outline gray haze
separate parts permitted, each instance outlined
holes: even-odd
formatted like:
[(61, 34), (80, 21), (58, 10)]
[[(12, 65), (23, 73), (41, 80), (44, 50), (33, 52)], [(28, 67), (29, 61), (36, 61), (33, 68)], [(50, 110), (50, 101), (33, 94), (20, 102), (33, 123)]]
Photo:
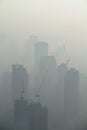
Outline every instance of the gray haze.
[[(33, 33), (34, 34), (38, 35), (41, 39), (49, 42), (50, 52), (55, 55), (58, 56), (58, 46), (61, 46), (61, 44), (65, 44), (67, 49), (68, 56), (71, 60), (71, 65), (75, 66), (81, 70), (81, 72), (87, 72), (86, 68), (87, 64), (86, 60), (87, 42), (87, 36), (86, 38), (87, 30), (87, 4), (85, 0), (40, 0), (42, 1), (38, 0), (37, 1), (33, 0), (2, 0), (0, 3), (0, 31), (1, 35), (5, 35), (4, 36), (3, 40), (5, 40), (4, 45), (2, 41), (0, 45), (1, 50), (0, 53), (1, 58), (0, 59), (2, 67), (4, 62), (5, 64), (6, 58), (7, 57), (9, 57), (10, 53), (14, 53), (10, 51), (13, 49), (11, 48), (15, 48), (14, 51), (23, 52), (23, 48), (25, 45), (28, 39), (29, 35)], [(2, 55), (4, 55), (3, 58), (3, 64), (2, 61)]]
[[(26, 92), (28, 96), (28, 100), (32, 99), (36, 101), (36, 97), (40, 96), (40, 100), (43, 106), (46, 106), (48, 109), (48, 130), (57, 130), (59, 129), (63, 130), (62, 124), (64, 123), (63, 117), (64, 107), (68, 108), (67, 96), (68, 94), (70, 97), (70, 104), (72, 99), (76, 106), (77, 115), (80, 114), (79, 121), (85, 124), (87, 117), (87, 55), (87, 1), (85, 0), (0, 0), (0, 118), (0, 126), (6, 124), (4, 125), (10, 126), (12, 122), (10, 122), (12, 118), (11, 116), (12, 104), (12, 96), (16, 97), (18, 96), (24, 98), (21, 96), (21, 87), (19, 86), (26, 87)], [(12, 64), (16, 64), (19, 69), (13, 72), (12, 68)], [(70, 114), (75, 113), (71, 108), (70, 110)], [(77, 91), (77, 95), (75, 90), (72, 94), (72, 88)], [(20, 80), (17, 83), (17, 75)], [(32, 35), (35, 39), (32, 42)], [(36, 65), (39, 71), (35, 70)], [(12, 91), (14, 85), (15, 92)], [(74, 94), (75, 94), (75, 98), (72, 98)], [(39, 92), (40, 95), (35, 94)], [(35, 50), (35, 44), (36, 46), (36, 53)], [(74, 102), (76, 98), (77, 102)], [(79, 105), (79, 111), (77, 109)], [(65, 95), (66, 101), (64, 98)], [(66, 91), (63, 89), (67, 89)]]

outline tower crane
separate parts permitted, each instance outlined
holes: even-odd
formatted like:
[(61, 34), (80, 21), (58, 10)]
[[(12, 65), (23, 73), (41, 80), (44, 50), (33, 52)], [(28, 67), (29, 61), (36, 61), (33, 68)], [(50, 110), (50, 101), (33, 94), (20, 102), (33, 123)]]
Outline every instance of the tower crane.
[(47, 76), (48, 72), (49, 71), (46, 71), (43, 77), (39, 86), (39, 91), (36, 90), (35, 93), (35, 97), (38, 98), (38, 102), (40, 102), (40, 95), (41, 89), (43, 86)]

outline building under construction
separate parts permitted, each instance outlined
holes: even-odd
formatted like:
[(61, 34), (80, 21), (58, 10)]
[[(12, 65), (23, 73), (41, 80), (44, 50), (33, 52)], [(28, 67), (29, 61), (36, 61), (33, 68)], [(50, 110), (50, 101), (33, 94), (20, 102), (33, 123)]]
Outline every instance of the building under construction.
[(27, 101), (22, 98), (20, 100), (16, 100), (15, 103), (15, 116), (14, 129), (17, 130), (47, 130), (48, 118), (47, 120), (48, 116), (48, 112), (47, 108), (43, 107), (42, 106), (40, 103), (41, 102), (33, 102), (29, 104), (28, 103)]

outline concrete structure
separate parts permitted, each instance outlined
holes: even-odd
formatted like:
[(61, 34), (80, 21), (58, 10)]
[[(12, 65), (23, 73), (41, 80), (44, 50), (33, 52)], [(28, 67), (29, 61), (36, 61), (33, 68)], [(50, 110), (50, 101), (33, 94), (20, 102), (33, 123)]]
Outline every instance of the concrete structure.
[(28, 39), (27, 40), (27, 41), (24, 46), (22, 50), (21, 55), (22, 56), (21, 59), (21, 63), (23, 63), (27, 68), (28, 69), (29, 68), (28, 72), (29, 70), (29, 72), (32, 71), (30, 72), (34, 71), (35, 64), (35, 60), (34, 56), (35, 58), (34, 49), (35, 45), (38, 41), (38, 36), (34, 35), (30, 35)]
[(30, 126), (30, 130), (47, 130), (47, 129), (48, 125), (47, 127), (48, 122), (48, 118), (47, 115), (48, 117), (48, 112), (47, 108), (43, 107), (42, 106), (39, 102), (31, 104), (29, 106), (29, 115), (30, 119), (29, 117)]
[(57, 68), (57, 81), (56, 94), (55, 93), (56, 99), (55, 97), (56, 101), (56, 108), (55, 113), (56, 111), (56, 117), (55, 115), (56, 118), (56, 122), (55, 120), (57, 128), (58, 129), (62, 130), (64, 127), (63, 123), (64, 125), (64, 81), (66, 74), (68, 70), (68, 65), (63, 63), (64, 64), (60, 64)]
[(39, 63), (40, 65), (40, 60), (42, 56), (48, 56), (48, 44), (45, 42), (39, 41), (41, 42), (36, 43), (35, 46), (35, 62), (36, 70), (38, 73)]
[(12, 66), (12, 91), (13, 101), (20, 99), (21, 95), (21, 92), (24, 91), (24, 99), (28, 99), (28, 86), (29, 88), (28, 83), (28, 79), (29, 81), (28, 77), (29, 79), (28, 74), (26, 70), (22, 65), (16, 64)]
[(47, 126), (48, 120), (47, 118), (48, 112), (47, 108), (42, 107), (40, 103), (39, 102), (35, 103), (31, 102), (33, 103), (28, 104), (27, 101), (22, 98), (21, 99), (16, 101), (15, 104), (15, 121), (14, 126), (15, 130), (47, 130)]
[(0, 83), (1, 90), (0, 93), (0, 118), (1, 116), (0, 120), (1, 124), (5, 127), (10, 129), (11, 127), (12, 129), (12, 122), (13, 124), (12, 119), (12, 93), (11, 78), (11, 71), (7, 70), (9, 71), (4, 72), (2, 78), (2, 79)]
[(40, 61), (39, 73), (39, 77), (38, 82), (39, 82), (38, 86), (39, 86), (38, 88), (40, 92), (40, 99), (41, 103), (48, 107), (49, 110), (48, 115), (48, 126), (50, 130), (55, 128), (53, 127), (55, 126), (54, 124), (55, 116), (53, 116), (57, 113), (55, 113), (56, 107), (56, 91), (57, 81), (56, 66), (56, 61), (54, 56), (43, 56)]
[(67, 129), (74, 129), (76, 128), (78, 124), (79, 110), (79, 72), (73, 68), (71, 68), (67, 73), (65, 77), (65, 81), (64, 92), (64, 114), (65, 122)]
[(15, 103), (15, 110), (14, 108), (15, 112), (15, 119), (14, 122), (15, 120), (14, 125), (14, 129), (17, 130), (29, 130), (29, 123), (28, 110), (28, 105), (26, 100), (20, 99), (21, 100), (16, 100)]
[(57, 99), (58, 105), (58, 109), (61, 109), (58, 111), (62, 111), (60, 110), (64, 107), (63, 103), (64, 105), (64, 82), (67, 71), (68, 73), (68, 68), (67, 64), (60, 64), (57, 68), (57, 95), (58, 101)]
[(54, 56), (43, 56), (40, 61), (39, 74), (39, 82), (38, 80), (39, 84), (38, 87), (41, 91), (41, 98), (43, 95), (43, 98), (46, 98), (45, 101), (42, 99), (44, 101), (43, 104), (45, 104), (47, 107), (49, 104), (49, 100), (53, 101), (51, 100), (53, 100), (52, 96), (55, 97), (53, 96), (54, 94), (55, 89), (56, 85), (56, 81), (57, 83), (56, 78), (56, 61)]

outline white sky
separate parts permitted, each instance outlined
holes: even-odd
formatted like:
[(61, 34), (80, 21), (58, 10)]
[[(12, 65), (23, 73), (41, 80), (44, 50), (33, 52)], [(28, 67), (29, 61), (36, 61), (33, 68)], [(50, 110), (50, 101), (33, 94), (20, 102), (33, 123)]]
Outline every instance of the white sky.
[[(55, 50), (62, 41), (66, 44), (68, 51), (70, 57), (74, 65), (78, 67), (82, 71), (87, 72), (86, 68), (87, 64), (87, 57), (86, 59), (87, 51), (87, 2), (84, 0), (2, 0), (0, 4), (0, 31), (1, 33), (5, 33), (11, 40), (15, 41), (16, 38), (18, 42), (24, 40), (24, 38), (32, 33), (36, 33), (35, 34), (40, 36), (41, 39), (46, 40), (51, 44), (50, 47), (53, 52), (55, 51)], [(19, 47), (23, 46), (20, 43)]]

